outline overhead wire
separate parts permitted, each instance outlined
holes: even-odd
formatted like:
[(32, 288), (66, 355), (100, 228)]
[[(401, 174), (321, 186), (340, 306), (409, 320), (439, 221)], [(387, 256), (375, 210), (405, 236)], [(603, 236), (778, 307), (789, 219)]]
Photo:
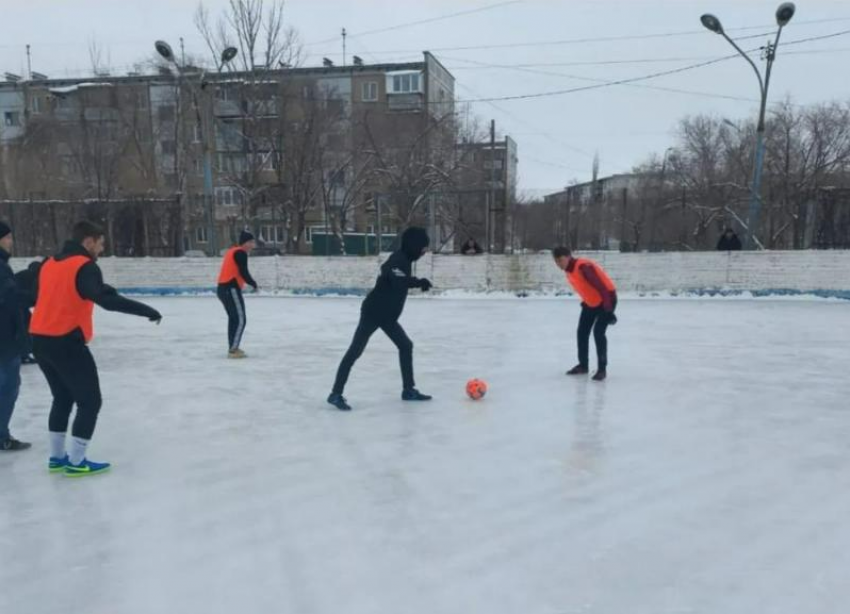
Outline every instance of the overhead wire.
[[(498, 97), (481, 98), (469, 102), (494, 102), (536, 99), (557, 96), (634, 83), (687, 72), (730, 60), (740, 56), (735, 53), (709, 60), (668, 70), (651, 73), (646, 75), (601, 82), (590, 85), (551, 91)], [(784, 42), (782, 46), (791, 46), (819, 40), (825, 40), (850, 34), (850, 30), (846, 30), (823, 35)], [(747, 50), (748, 52), (759, 51), (762, 47)]]

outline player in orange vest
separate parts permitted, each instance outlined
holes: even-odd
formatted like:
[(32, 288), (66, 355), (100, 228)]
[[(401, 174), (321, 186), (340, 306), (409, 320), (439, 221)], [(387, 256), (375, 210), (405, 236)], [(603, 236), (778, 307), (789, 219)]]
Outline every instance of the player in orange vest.
[(559, 247), (553, 250), (553, 257), (557, 266), (566, 273), (568, 281), (582, 300), (582, 308), (577, 332), (578, 354), (579, 364), (568, 371), (566, 375), (581, 375), (589, 373), (589, 338), (592, 329), (597, 352), (598, 369), (592, 380), (601, 381), (606, 378), (608, 360), (606, 331), (608, 326), (616, 323), (615, 311), (617, 302), (616, 287), (601, 266), (589, 259), (575, 258), (567, 247)]
[(259, 287), (248, 271), (248, 256), (256, 245), (254, 237), (250, 232), (242, 231), (239, 240), (239, 244), (230, 248), (224, 256), (218, 280), (217, 295), (224, 306), (228, 317), (228, 358), (240, 359), (246, 357), (240, 346), (246, 323), (245, 307), (242, 290), (246, 284), (250, 285), (257, 291)]
[[(46, 260), (40, 269), (36, 292), (36, 302), (30, 325), (33, 341), (33, 352), (48, 382), (53, 398), (49, 419), (50, 455), (48, 467), (51, 472), (62, 472), (69, 477), (86, 476), (104, 472), (110, 468), (109, 463), (90, 462), (86, 457), (86, 449), (93, 435), (102, 400), (96, 364), (87, 345), (94, 333), (92, 318), (95, 303), (107, 310), (145, 317), (158, 324), (162, 317), (158, 311), (144, 304), (120, 296), (115, 289), (104, 283), (96, 259), (104, 249), (104, 233), (99, 227), (83, 220), (74, 226), (72, 240), (67, 242), (59, 254)], [(74, 403), (78, 407), (66, 453), (66, 432)]]

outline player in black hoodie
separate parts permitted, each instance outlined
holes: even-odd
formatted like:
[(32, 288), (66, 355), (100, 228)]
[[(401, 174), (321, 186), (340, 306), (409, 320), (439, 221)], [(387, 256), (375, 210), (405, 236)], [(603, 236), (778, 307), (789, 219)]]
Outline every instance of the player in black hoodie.
[(362, 354), (372, 334), (380, 328), (398, 348), (403, 384), (402, 401), (420, 401), (431, 400), (430, 396), (422, 394), (415, 388), (412, 356), (413, 344), (398, 321), (403, 310), (409, 288), (417, 288), (427, 292), (433, 286), (428, 279), (421, 279), (411, 276), (412, 264), (426, 252), (430, 241), (426, 231), (417, 227), (410, 227), (402, 234), (401, 249), (394, 252), (383, 264), (374, 288), (362, 302), (361, 317), (350, 346), (339, 366), (332, 392), (326, 401), (339, 409), (346, 411), (351, 409), (342, 394), (353, 365)]

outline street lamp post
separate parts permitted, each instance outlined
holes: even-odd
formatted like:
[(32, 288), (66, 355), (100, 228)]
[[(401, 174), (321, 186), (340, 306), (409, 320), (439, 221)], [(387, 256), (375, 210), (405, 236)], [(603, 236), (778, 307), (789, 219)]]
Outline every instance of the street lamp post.
[(752, 67), (757, 77), (760, 91), (760, 109), (756, 135), (756, 148), (750, 202), (747, 220), (746, 249), (753, 249), (757, 241), (756, 234), (759, 218), (761, 203), (761, 185), (765, 146), (764, 134), (767, 99), (772, 69), (783, 28), (790, 22), (794, 15), (796, 9), (793, 2), (784, 2), (777, 8), (776, 17), (778, 28), (775, 39), (773, 43), (768, 42), (765, 52), (766, 66), (765, 73), (763, 78), (760, 70), (747, 53), (730, 37), (725, 32), (719, 18), (711, 14), (705, 14), (701, 16), (701, 22), (707, 29), (724, 37), (735, 49)]
[[(216, 256), (218, 250), (216, 237), (213, 180), (212, 175), (212, 151), (204, 127), (201, 110), (199, 105), (196, 91), (193, 87), (192, 92), (193, 109), (196, 115), (196, 122), (203, 154), (204, 191), (203, 196), (204, 206), (208, 219), (208, 237), (210, 256)], [(159, 55), (169, 62), (174, 65), (179, 75), (183, 75), (183, 68), (178, 63), (171, 47), (166, 41), (155, 41), (155, 48)], [(217, 69), (218, 74), (222, 71), (223, 67), (235, 58), (238, 52), (235, 47), (227, 47), (222, 51)], [(202, 72), (199, 80), (201, 89), (206, 87), (206, 72)]]

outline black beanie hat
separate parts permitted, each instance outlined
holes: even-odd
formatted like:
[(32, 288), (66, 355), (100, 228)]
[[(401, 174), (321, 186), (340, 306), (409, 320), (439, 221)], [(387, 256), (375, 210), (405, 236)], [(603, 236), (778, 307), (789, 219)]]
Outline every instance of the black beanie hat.
[(248, 231), (244, 230), (240, 232), (239, 241), (239, 245), (242, 245), (246, 243), (255, 239), (254, 235)]
[(9, 234), (11, 234), (12, 230), (10, 226), (4, 222), (0, 221), (0, 240)]

